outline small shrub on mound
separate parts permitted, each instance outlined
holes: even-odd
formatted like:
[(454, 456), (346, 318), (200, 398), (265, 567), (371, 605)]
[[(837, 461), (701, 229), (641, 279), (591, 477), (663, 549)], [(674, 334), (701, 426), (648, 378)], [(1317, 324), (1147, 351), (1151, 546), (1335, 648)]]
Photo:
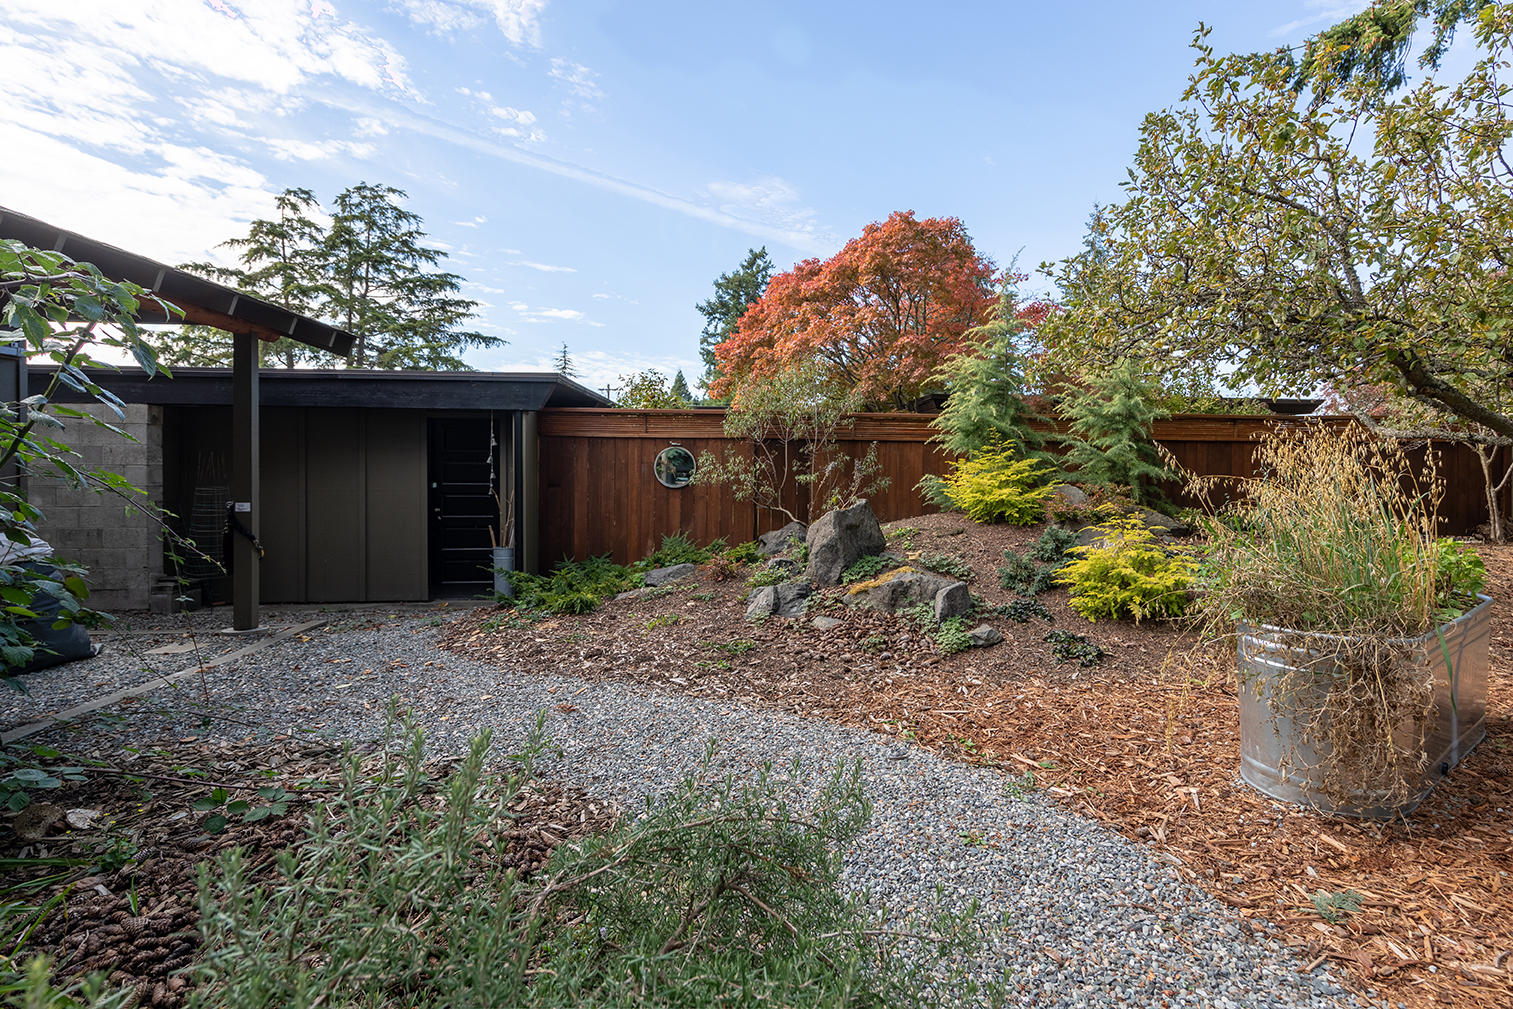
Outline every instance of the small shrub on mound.
[(1033, 596), (1054, 587), (1054, 569), (1039, 564), (1013, 551), (1005, 550), (1005, 557), (1008, 563), (998, 569), (1000, 580), (1000, 587), (1024, 596)]
[(1100, 663), (1107, 653), (1085, 635), (1080, 635), (1067, 631), (1058, 630), (1047, 633), (1044, 640), (1051, 644), (1053, 655), (1061, 662), (1074, 661), (1083, 668), (1091, 668)]
[(947, 553), (925, 554), (919, 561), (920, 565), (933, 572), (948, 575), (964, 582), (972, 581), (975, 577), (975, 573), (969, 565), (958, 556)]
[(756, 541), (749, 541), (737, 545), (724, 551), (723, 558), (734, 564), (746, 564), (756, 562), (760, 557), (760, 544)]
[(1185, 553), (1169, 552), (1156, 542), (1154, 534), (1137, 518), (1129, 517), (1106, 524), (1108, 535), (1099, 545), (1071, 548), (1076, 557), (1053, 576), (1056, 582), (1070, 586), (1070, 606), (1091, 622), (1101, 618), (1119, 619), (1178, 616), (1187, 609), (1190, 598), (1188, 590), (1197, 569), (1197, 562)]
[(937, 479), (938, 501), (960, 510), (977, 522), (1004, 522), (1016, 525), (1031, 525), (1044, 520), (1044, 504), (1054, 488), (1045, 481), (1055, 468), (1039, 459), (1015, 459), (1011, 449), (985, 450), (953, 465), (953, 472), (943, 480)]
[(642, 572), (684, 563), (703, 564), (716, 554), (724, 552), (727, 545), (723, 539), (714, 541), (706, 548), (699, 548), (684, 532), (680, 531), (663, 537), (661, 546), (651, 554), (631, 566), (633, 570)]
[(1077, 544), (1078, 538), (1077, 534), (1066, 529), (1048, 526), (1037, 541), (1027, 550), (1027, 555), (1030, 559), (1059, 567), (1067, 562), (1067, 552)]
[(860, 558), (842, 572), (842, 583), (847, 584), (871, 580), (883, 572), (897, 566), (899, 562), (895, 559), (877, 555), (868, 555)]
[(1135, 511), (1139, 506), (1125, 488), (1100, 485), (1079, 485), (1088, 498), (1084, 503), (1075, 505), (1068, 503), (1062, 498), (1055, 498), (1048, 504), (1047, 509), (1052, 520), (1072, 530), (1079, 530), (1089, 526), (1098, 525)]

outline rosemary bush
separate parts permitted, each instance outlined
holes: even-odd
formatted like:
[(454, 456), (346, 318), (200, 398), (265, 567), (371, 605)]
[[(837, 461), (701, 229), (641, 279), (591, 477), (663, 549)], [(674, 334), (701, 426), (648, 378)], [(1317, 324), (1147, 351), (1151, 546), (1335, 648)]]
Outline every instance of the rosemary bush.
[[(935, 934), (886, 930), (862, 898), (836, 890), (845, 850), (871, 817), (857, 768), (840, 768), (799, 803), (787, 776), (766, 769), (747, 784), (704, 777), (709, 761), (670, 796), (604, 835), (560, 844), (545, 868), (526, 879), (501, 864), (511, 828), (511, 805), (544, 743), (540, 719), (514, 773), (501, 777), (484, 774), (489, 737), (482, 734), (441, 791), (422, 774), (423, 741), (412, 727), (403, 750), (384, 750), (375, 769), (350, 759), (340, 794), (313, 816), (308, 842), (278, 857), (281, 880), (267, 889), (249, 884), (247, 859), (235, 851), (200, 879), (205, 955), (196, 1001), (201, 1007), (320, 1007), (544, 1006), (930, 1006), (971, 998), (978, 989), (958, 968), (979, 946), (974, 909), (927, 923)], [(913, 956), (898, 955), (900, 944), (914, 944)]]

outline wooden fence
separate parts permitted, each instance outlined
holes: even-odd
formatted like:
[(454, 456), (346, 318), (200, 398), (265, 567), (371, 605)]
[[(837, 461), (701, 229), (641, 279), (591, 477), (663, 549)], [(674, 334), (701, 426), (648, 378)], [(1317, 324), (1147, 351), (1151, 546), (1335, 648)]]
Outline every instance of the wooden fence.
[[(787, 515), (735, 500), (728, 487), (665, 488), (652, 473), (658, 452), (676, 443), (699, 457), (702, 453), (751, 455), (751, 443), (724, 437), (722, 410), (680, 410), (548, 409), (540, 414), (541, 557), (544, 563), (607, 554), (618, 563), (629, 563), (655, 550), (664, 535), (681, 531), (700, 544), (722, 537), (734, 545), (788, 522)], [(886, 522), (938, 510), (925, 503), (916, 488), (924, 474), (945, 475), (951, 458), (928, 440), (935, 434), (931, 414), (860, 414), (840, 441), (839, 450), (856, 458), (875, 442), (887, 488), (870, 496), (879, 520)], [(1299, 418), (1184, 415), (1158, 421), (1152, 434), (1187, 470), (1200, 475), (1253, 476), (1255, 439), (1276, 424), (1319, 423)], [(1446, 534), (1462, 534), (1487, 521), (1481, 469), (1473, 452), (1463, 445), (1439, 445), (1439, 473), (1446, 487), (1441, 511)], [(809, 505), (802, 488), (785, 495), (783, 506), (804, 519)], [(1421, 462), (1425, 446), (1409, 446), (1410, 457)], [(1172, 500), (1183, 500), (1179, 487), (1169, 487)], [(1350, 423), (1344, 419), (1328, 419), (1325, 423)], [(1510, 465), (1506, 449), (1500, 464)]]

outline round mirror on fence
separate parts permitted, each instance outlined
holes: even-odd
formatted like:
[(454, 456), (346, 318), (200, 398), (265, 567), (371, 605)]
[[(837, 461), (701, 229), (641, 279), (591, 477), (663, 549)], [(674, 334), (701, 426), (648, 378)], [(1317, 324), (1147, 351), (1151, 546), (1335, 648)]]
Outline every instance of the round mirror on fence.
[(663, 485), (670, 488), (680, 488), (688, 485), (692, 480), (696, 467), (695, 459), (691, 452), (684, 448), (675, 445), (661, 451), (657, 456), (654, 465), (654, 473), (658, 481)]

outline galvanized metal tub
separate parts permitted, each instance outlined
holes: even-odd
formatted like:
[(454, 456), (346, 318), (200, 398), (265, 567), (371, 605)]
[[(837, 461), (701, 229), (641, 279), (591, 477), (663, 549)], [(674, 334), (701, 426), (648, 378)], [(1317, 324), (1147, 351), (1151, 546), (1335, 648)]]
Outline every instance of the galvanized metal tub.
[[(1305, 804), (1329, 813), (1366, 818), (1386, 818), (1411, 812), (1432, 790), (1439, 780), (1484, 738), (1492, 599), (1479, 595), (1480, 604), (1461, 617), (1419, 638), (1402, 640), (1401, 644), (1430, 667), (1435, 683), (1435, 709), (1422, 741), (1428, 759), (1420, 785), (1405, 805), (1384, 805), (1382, 794), (1362, 790), (1337, 803), (1319, 792), (1330, 750), (1327, 741), (1311, 747), (1302, 743), (1292, 719), (1275, 714), (1270, 700), (1276, 679), (1288, 670), (1307, 668), (1311, 652), (1288, 643), (1289, 634), (1280, 628), (1240, 624), (1238, 631), (1239, 704), (1242, 778), (1264, 794), (1280, 800)], [(1393, 734), (1402, 746), (1416, 746), (1418, 732), (1412, 724), (1401, 724)], [(1327, 635), (1312, 635), (1313, 640), (1332, 638)], [(1282, 768), (1290, 750), (1291, 763)]]

